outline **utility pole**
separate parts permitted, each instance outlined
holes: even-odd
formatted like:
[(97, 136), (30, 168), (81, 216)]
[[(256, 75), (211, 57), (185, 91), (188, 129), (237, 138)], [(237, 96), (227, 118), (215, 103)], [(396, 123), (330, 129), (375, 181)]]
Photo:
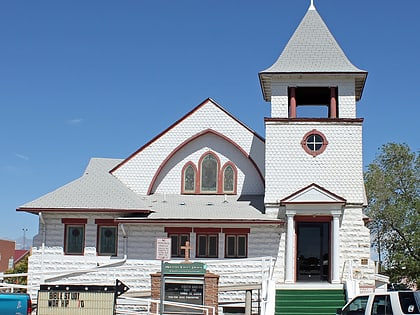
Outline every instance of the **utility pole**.
[(22, 228), (23, 234), (23, 248), (25, 251), (26, 247), (25, 249), (26, 245), (26, 232), (29, 230), (26, 228)]

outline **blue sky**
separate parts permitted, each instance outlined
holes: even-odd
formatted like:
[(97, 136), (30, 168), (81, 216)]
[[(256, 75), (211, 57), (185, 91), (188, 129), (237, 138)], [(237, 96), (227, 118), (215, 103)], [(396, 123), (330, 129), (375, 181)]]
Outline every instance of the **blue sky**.
[[(259, 134), (264, 136), (264, 117), (269, 117), (270, 105), (263, 100), (257, 74), (275, 61), (309, 7), (310, 0), (278, 1), (178, 0), (68, 1), (45, 0), (41, 1), (0, 1), (0, 137), (1, 143), (0, 166), (0, 210), (3, 218), (0, 222), (0, 238), (17, 239), (27, 229), (26, 235), (31, 237), (37, 233), (37, 216), (14, 211), (16, 208), (81, 176), (91, 157), (125, 158), (207, 98), (211, 98)], [(364, 166), (369, 165), (383, 144), (390, 142), (406, 143), (415, 151), (420, 150), (419, 131), (420, 101), (418, 95), (420, 88), (420, 1), (315, 0), (315, 6), (342, 48), (354, 65), (369, 72), (362, 99), (358, 104), (358, 117), (364, 117)]]

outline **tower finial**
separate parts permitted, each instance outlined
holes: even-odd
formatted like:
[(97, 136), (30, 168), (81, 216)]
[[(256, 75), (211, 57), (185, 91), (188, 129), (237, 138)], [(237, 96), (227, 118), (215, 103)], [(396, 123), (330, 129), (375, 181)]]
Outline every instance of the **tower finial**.
[(315, 10), (314, 1), (315, 0), (311, 0), (310, 3), (309, 11), (310, 10)]

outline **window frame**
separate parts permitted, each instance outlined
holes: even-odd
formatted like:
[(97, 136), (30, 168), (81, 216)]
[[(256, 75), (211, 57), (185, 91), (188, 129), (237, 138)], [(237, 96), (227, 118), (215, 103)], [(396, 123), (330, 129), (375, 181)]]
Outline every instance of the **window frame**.
[(380, 312), (378, 314), (378, 307), (381, 306), (385, 307), (384, 309), (386, 315), (393, 315), (393, 312), (391, 303), (390, 296), (386, 294), (382, 295), (375, 295), (373, 299), (371, 313), (371, 315), (381, 315), (384, 313)]
[[(63, 250), (65, 255), (84, 255), (86, 236), (86, 229), (87, 219), (80, 219), (64, 218), (63, 217), (62, 222), (64, 225), (64, 239)], [(80, 242), (81, 251), (69, 251), (69, 247), (70, 233), (69, 229), (71, 228), (81, 228), (82, 230), (82, 238)]]
[(341, 314), (343, 315), (347, 315), (351, 312), (361, 310), (359, 311), (364, 313), (367, 307), (369, 296), (367, 295), (363, 295), (358, 297), (357, 297), (350, 302), (343, 310)]
[[(212, 152), (207, 152), (201, 156), (199, 163), (199, 189), (200, 193), (205, 194), (216, 194), (219, 192), (220, 186), (219, 180), (220, 176), (220, 160), (216, 154)], [(214, 190), (204, 190), (203, 187), (203, 176), (205, 172), (203, 172), (203, 165), (206, 161), (206, 159), (208, 156), (212, 157), (216, 163), (215, 168), (216, 166), (215, 173), (215, 184), (216, 186)]]
[[(97, 255), (100, 256), (117, 256), (118, 250), (118, 230), (117, 226), (113, 225), (98, 225), (97, 230), (98, 231), (97, 236)], [(101, 230), (105, 228), (110, 228), (114, 229), (114, 246), (115, 250), (112, 252), (108, 252), (102, 251), (102, 241), (101, 243), (102, 235)]]
[[(185, 256), (185, 249), (181, 249), (181, 246), (185, 246), (185, 242), (190, 241), (190, 234), (184, 233), (168, 233), (168, 238), (172, 239), (171, 240), (171, 258), (184, 258)], [(174, 251), (174, 246), (175, 246), (173, 237), (177, 237), (177, 242), (176, 247), (177, 249), (175, 253)], [(183, 239), (184, 237), (185, 241), (183, 243)]]
[[(222, 166), (219, 156), (215, 153), (211, 151), (208, 151), (201, 156), (198, 162), (197, 167), (192, 161), (188, 161), (183, 167), (181, 173), (181, 193), (184, 194), (220, 195), (223, 194), (229, 195), (233, 195), (237, 194), (238, 176), (238, 170), (236, 166), (233, 162), (229, 161), (225, 162)], [(215, 175), (216, 173), (215, 184), (216, 186), (214, 190), (203, 190), (203, 164), (208, 156), (211, 156), (214, 160), (216, 164)], [(194, 172), (194, 190), (187, 190), (185, 186), (186, 182), (187, 171), (191, 169), (191, 167)], [(225, 171), (230, 168), (232, 171), (232, 190), (226, 190)]]
[[(301, 141), (301, 145), (305, 152), (314, 157), (315, 157), (323, 153), (327, 147), (328, 143), (327, 139), (323, 133), (315, 129), (313, 129), (305, 134), (302, 139)], [(316, 136), (321, 137), (322, 141), (321, 145), (319, 149), (313, 150), (308, 146), (308, 139), (313, 136)]]
[[(228, 162), (224, 164), (221, 171), (220, 180), (221, 182), (220, 186), (223, 194), (236, 194), (237, 190), (237, 173), (238, 173), (235, 165), (231, 162)], [(232, 170), (233, 179), (233, 190), (226, 190), (225, 187), (225, 172), (228, 167), (229, 169), (229, 166)]]
[[(225, 235), (225, 258), (233, 259), (240, 258), (247, 258), (248, 256), (248, 237), (250, 232), (250, 228), (225, 228), (222, 230)], [(245, 255), (240, 255), (239, 252), (239, 242), (240, 238), (244, 238), (245, 240)], [(229, 254), (229, 249), (230, 251), (229, 245), (228, 238), (234, 238), (234, 254), (232, 255)]]
[[(219, 228), (195, 228), (194, 231), (196, 234), (196, 258), (219, 258), (219, 234), (222, 230)], [(201, 245), (200, 238), (204, 238), (205, 240), (205, 255), (201, 254)], [(216, 244), (215, 245), (215, 254), (211, 254), (210, 252), (212, 239), (215, 239)]]
[[(182, 236), (187, 236), (187, 241), (191, 242), (191, 236), (192, 228), (188, 227), (165, 227), (165, 233), (167, 233), (167, 237), (171, 239), (171, 258), (184, 258), (185, 256), (185, 249), (184, 249), (179, 248), (186, 245), (185, 244), (181, 244), (182, 240), (181, 239)], [(173, 249), (174, 244), (172, 243), (172, 236), (176, 236), (178, 237), (177, 252), (175, 255)]]
[[(118, 223), (117, 223), (112, 219), (97, 219), (96, 218), (95, 223), (97, 225), (96, 246), (96, 252), (98, 256), (110, 256), (114, 257), (118, 255)], [(111, 227), (115, 229), (115, 235), (114, 244), (115, 250), (113, 253), (109, 252), (102, 252), (101, 247), (101, 235), (102, 237), (101, 230), (103, 228), (111, 228)]]
[[(183, 168), (182, 171), (181, 190), (182, 194), (196, 194), (197, 190), (197, 179), (198, 173), (196, 165), (192, 162), (191, 161), (187, 163), (186, 163)], [(186, 179), (186, 174), (187, 170), (191, 167), (193, 169), (194, 173), (194, 186), (193, 190), (187, 190), (185, 189)]]
[[(196, 243), (197, 247), (196, 252), (196, 257), (199, 258), (218, 258), (218, 244), (219, 246), (218, 238), (219, 240), (218, 234), (197, 234), (196, 237)], [(216, 244), (215, 245), (215, 252), (214, 254), (210, 253), (211, 245), (211, 240), (215, 240)], [(205, 254), (200, 253), (202, 249), (201, 247), (202, 243), (200, 241), (201, 237), (205, 239), (205, 249), (204, 247)]]

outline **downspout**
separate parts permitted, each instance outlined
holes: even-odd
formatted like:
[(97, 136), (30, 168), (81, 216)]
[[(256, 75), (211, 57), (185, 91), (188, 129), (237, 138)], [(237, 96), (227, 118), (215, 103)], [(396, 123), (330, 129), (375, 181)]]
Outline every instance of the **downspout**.
[(39, 218), (40, 222), (42, 225), (42, 239), (41, 258), (41, 272), (40, 283), (43, 283), (44, 281), (44, 258), (45, 250), (46, 232), (46, 225), (42, 212), (39, 212)]
[(121, 224), (120, 225), (124, 240), (124, 250), (123, 248), (124, 253), (124, 257), (127, 257), (127, 250), (128, 240), (128, 236), (123, 223)]

